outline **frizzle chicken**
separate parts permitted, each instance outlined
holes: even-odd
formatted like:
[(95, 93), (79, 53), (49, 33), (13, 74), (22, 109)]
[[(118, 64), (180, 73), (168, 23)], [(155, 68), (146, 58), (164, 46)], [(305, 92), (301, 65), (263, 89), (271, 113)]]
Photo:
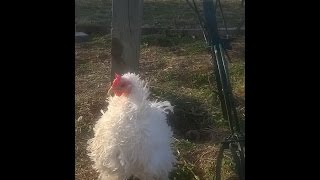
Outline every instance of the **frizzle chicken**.
[(103, 115), (96, 123), (94, 129), (94, 137), (88, 141), (88, 146), (89, 156), (94, 163), (93, 167), (100, 175), (100, 180), (123, 180), (132, 177), (132, 176), (141, 180), (163, 180), (168, 179), (169, 172), (172, 170), (176, 159), (173, 153), (172, 144), (172, 132), (170, 127), (167, 123), (167, 115), (169, 111), (173, 112), (173, 107), (168, 101), (160, 102), (148, 100), (150, 92), (145, 82), (138, 75), (131, 73), (127, 73), (121, 76), (116, 74), (115, 78), (108, 93), (113, 92), (116, 96), (109, 96), (107, 100), (109, 104), (106, 113), (102, 111)]

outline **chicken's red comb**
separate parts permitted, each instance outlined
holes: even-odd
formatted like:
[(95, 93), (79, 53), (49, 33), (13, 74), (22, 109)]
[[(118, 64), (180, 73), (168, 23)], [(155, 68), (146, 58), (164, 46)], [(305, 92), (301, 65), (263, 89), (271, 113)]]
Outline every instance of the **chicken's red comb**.
[(118, 86), (120, 82), (121, 78), (121, 74), (120, 76), (119, 74), (115, 73), (115, 78), (113, 82), (113, 86)]

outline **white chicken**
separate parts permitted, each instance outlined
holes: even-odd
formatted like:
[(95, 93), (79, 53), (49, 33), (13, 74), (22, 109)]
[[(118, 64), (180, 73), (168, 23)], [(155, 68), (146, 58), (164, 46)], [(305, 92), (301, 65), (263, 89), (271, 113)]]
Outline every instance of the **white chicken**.
[(160, 180), (168, 179), (169, 172), (173, 169), (176, 158), (173, 153), (172, 144), (172, 132), (166, 121), (168, 110), (173, 112), (173, 107), (168, 101), (160, 102), (152, 102), (148, 100), (149, 90), (146, 84), (138, 75), (131, 73), (127, 73), (121, 76), (117, 74), (109, 91), (114, 92), (115, 96), (108, 96), (109, 105), (107, 110), (97, 122), (94, 128), (94, 137), (88, 141), (88, 146), (89, 156), (94, 163), (93, 167), (100, 175), (100, 180), (123, 180), (132, 177), (138, 178), (141, 180)]

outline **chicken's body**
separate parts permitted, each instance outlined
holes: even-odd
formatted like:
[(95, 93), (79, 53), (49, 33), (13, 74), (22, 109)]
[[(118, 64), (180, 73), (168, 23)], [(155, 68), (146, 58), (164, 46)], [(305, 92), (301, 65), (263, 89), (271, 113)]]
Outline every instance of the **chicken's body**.
[(100, 174), (101, 180), (110, 180), (115, 179), (122, 180), (134, 176), (141, 180), (168, 179), (168, 174), (172, 169), (175, 159), (171, 149), (172, 137), (172, 132), (166, 121), (167, 110), (173, 111), (173, 108), (169, 102), (152, 102), (148, 100), (149, 90), (136, 74), (127, 73), (121, 77), (131, 82), (132, 88), (130, 92), (127, 96), (121, 95), (119, 96), (109, 97), (108, 102), (109, 102), (108, 109), (97, 122), (94, 128), (95, 135), (88, 143), (89, 156), (94, 162), (94, 167)]

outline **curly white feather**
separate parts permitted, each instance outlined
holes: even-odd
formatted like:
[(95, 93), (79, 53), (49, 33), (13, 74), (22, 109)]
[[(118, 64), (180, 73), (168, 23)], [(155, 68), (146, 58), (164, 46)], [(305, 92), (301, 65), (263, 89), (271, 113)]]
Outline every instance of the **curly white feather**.
[(97, 122), (94, 128), (94, 137), (88, 141), (88, 149), (90, 158), (94, 163), (93, 167), (100, 173), (100, 180), (113, 179), (123, 179), (128, 178), (132, 175), (142, 180), (163, 179), (168, 179), (168, 174), (172, 169), (176, 159), (173, 154), (172, 147), (172, 133), (171, 129), (166, 122), (166, 115), (169, 111), (173, 112), (173, 107), (168, 101), (160, 102), (151, 102), (147, 99), (150, 93), (146, 84), (139, 76), (132, 73), (127, 73), (121, 77), (130, 81), (133, 86), (129, 97), (121, 96), (108, 97), (109, 106), (107, 110)]

